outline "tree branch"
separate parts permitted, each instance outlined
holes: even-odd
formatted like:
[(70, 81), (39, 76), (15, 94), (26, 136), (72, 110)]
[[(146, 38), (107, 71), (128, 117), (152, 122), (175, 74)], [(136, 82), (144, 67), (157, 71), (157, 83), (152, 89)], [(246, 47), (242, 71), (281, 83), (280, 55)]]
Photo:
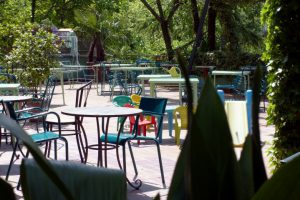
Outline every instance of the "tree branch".
[(181, 3), (180, 0), (174, 0), (172, 9), (171, 9), (168, 18), (167, 16), (167, 21), (170, 22), (170, 21), (174, 15), (175, 13), (178, 9)]
[(149, 3), (145, 0), (140, 0), (145, 6), (152, 14), (158, 21), (161, 21), (161, 18), (160, 17), (151, 6), (152, 5), (148, 4)]
[(161, 19), (166, 19), (164, 17), (164, 13), (162, 8), (161, 1), (160, 0), (156, 0), (156, 3), (158, 8), (159, 14)]

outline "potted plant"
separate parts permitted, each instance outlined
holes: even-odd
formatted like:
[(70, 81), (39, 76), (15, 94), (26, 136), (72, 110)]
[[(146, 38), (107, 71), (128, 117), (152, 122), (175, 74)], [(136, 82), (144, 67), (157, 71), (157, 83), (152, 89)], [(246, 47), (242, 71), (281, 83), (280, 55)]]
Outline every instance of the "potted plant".
[(11, 71), (17, 75), (20, 82), (22, 86), (29, 88), (36, 96), (38, 88), (43, 81), (47, 79), (50, 74), (50, 69), (60, 66), (57, 59), (57, 55), (59, 52), (59, 48), (60, 44), (57, 36), (47, 30), (46, 28), (31, 24), (27, 24), (23, 26), (25, 27), (20, 27), (18, 36), (15, 40), (13, 44), (13, 48), (5, 58), (6, 63), (9, 71)]

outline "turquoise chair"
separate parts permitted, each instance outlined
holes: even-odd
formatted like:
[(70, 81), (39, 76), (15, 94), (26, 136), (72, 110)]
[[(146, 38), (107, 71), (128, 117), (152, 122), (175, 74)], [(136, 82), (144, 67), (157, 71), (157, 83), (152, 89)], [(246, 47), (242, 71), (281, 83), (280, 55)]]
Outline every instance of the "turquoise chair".
[[(36, 143), (43, 143), (43, 142), (47, 143), (53, 141), (54, 141), (54, 159), (57, 159), (57, 140), (62, 140), (65, 144), (65, 151), (66, 155), (65, 156), (66, 160), (68, 160), (68, 143), (66, 139), (61, 135), (61, 131), (60, 118), (58, 114), (54, 112), (44, 112), (36, 114), (21, 119), (23, 120), (27, 120), (39, 118), (41, 119), (40, 124), (42, 125), (43, 131), (38, 132), (30, 135), (31, 139)], [(19, 121), (15, 112), (13, 104), (10, 102), (5, 102), (7, 103), (2, 102), (2, 105), (7, 116), (9, 116), (9, 117), (17, 122), (19, 122)], [(56, 118), (58, 125), (58, 132), (55, 132), (49, 131), (45, 121), (48, 115), (54, 115)], [(16, 155), (16, 151), (22, 141), (21, 141), (17, 138), (15, 143), (14, 143), (12, 156), (10, 162), (9, 167), (7, 171), (6, 178), (7, 181), (8, 179), (13, 162)], [(28, 157), (28, 152), (25, 156), (21, 150), (22, 155), (26, 157)]]
[[(135, 174), (138, 175), (135, 162), (130, 142), (134, 140), (136, 141), (143, 140), (154, 141), (157, 147), (159, 163), (160, 167), (161, 176), (163, 185), (165, 186), (165, 182), (163, 169), (160, 150), (159, 138), (161, 133), (163, 122), (163, 118), (167, 102), (167, 99), (163, 98), (156, 98), (142, 97), (140, 103), (139, 108), (143, 110), (143, 115), (148, 116), (155, 116), (157, 119), (157, 129), (154, 137), (138, 135), (138, 130), (139, 114), (136, 118), (136, 121), (132, 133), (125, 133), (121, 131), (118, 133), (107, 133), (107, 139), (108, 143), (116, 145), (122, 146), (123, 150), (123, 168), (126, 174), (126, 163), (125, 146), (127, 142), (129, 149), (133, 163)], [(105, 142), (105, 135), (103, 134), (100, 139)], [(123, 119), (122, 124), (123, 125), (126, 119)], [(134, 187), (138, 189), (140, 185), (136, 187), (132, 185)]]

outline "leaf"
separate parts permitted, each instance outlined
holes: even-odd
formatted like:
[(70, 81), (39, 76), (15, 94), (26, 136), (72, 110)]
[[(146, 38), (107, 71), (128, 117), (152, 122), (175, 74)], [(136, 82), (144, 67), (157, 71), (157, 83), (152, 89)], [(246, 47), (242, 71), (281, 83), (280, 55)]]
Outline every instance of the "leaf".
[(210, 79), (208, 78), (204, 85), (203, 92), (199, 100), (197, 111), (193, 118), (191, 133), (191, 174), (193, 199), (239, 199), (241, 191), (238, 176), (238, 168), (236, 156), (233, 148), (233, 144), (229, 127), (223, 105)]
[(253, 168), (253, 155), (252, 144), (252, 140), (250, 135), (248, 135), (245, 140), (241, 154), (240, 160), (239, 161), (240, 177), (242, 177), (242, 182), (241, 180), (242, 187), (242, 191), (243, 199), (251, 199), (251, 198), (254, 194), (254, 180), (253, 173), (254, 175)]
[(267, 181), (262, 186), (258, 191), (253, 198), (253, 200), (260, 199), (268, 200), (269, 199), (300, 199), (300, 193), (299, 189), (300, 185), (300, 172), (299, 168), (300, 164), (300, 157), (296, 158), (290, 162), (284, 165)]
[(259, 125), (259, 113), (260, 95), (259, 93), (261, 85), (261, 77), (262, 72), (260, 67), (259, 69), (259, 66), (255, 72), (254, 78), (253, 95), (252, 119), (252, 123), (253, 123), (252, 129), (253, 135), (251, 136), (253, 148), (252, 147), (253, 153), (252, 152), (253, 160), (253, 169), (254, 185), (255, 193), (267, 179), (262, 153), (261, 148), (260, 134)]
[(1, 178), (0, 179), (0, 189), (1, 199), (4, 198), (2, 199), (9, 200), (16, 200), (14, 192), (12, 186)]
[[(70, 200), (73, 199), (72, 195), (65, 185), (54, 170), (49, 162), (44, 156), (43, 154), (38, 147), (30, 137), (20, 126), (17, 122), (9, 118), (3, 114), (0, 114), (0, 126), (10, 131), (12, 135), (22, 141), (32, 155), (33, 157), (41, 168), (48, 176), (59, 189), (66, 198)], [(23, 191), (24, 197), (25, 199), (29, 199), (28, 194), (24, 186)]]

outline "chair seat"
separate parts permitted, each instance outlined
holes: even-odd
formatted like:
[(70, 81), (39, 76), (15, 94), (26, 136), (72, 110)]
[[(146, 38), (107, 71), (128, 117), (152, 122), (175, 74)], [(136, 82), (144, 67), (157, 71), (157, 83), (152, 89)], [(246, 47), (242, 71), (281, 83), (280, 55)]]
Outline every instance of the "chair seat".
[[(119, 141), (118, 145), (119, 144), (120, 145), (124, 145), (126, 141), (133, 138), (133, 135), (131, 134), (120, 134)], [(108, 133), (107, 140), (108, 143), (117, 144), (117, 138), (118, 134), (116, 133)], [(105, 135), (101, 135), (100, 139), (101, 141), (105, 141)]]
[(138, 125), (141, 126), (150, 125), (154, 123), (148, 120), (141, 120), (143, 121), (139, 121)]
[(58, 137), (60, 136), (56, 133), (51, 132), (47, 131), (48, 132), (43, 132), (30, 135), (34, 142), (42, 142), (48, 140), (52, 140), (60, 138)]

